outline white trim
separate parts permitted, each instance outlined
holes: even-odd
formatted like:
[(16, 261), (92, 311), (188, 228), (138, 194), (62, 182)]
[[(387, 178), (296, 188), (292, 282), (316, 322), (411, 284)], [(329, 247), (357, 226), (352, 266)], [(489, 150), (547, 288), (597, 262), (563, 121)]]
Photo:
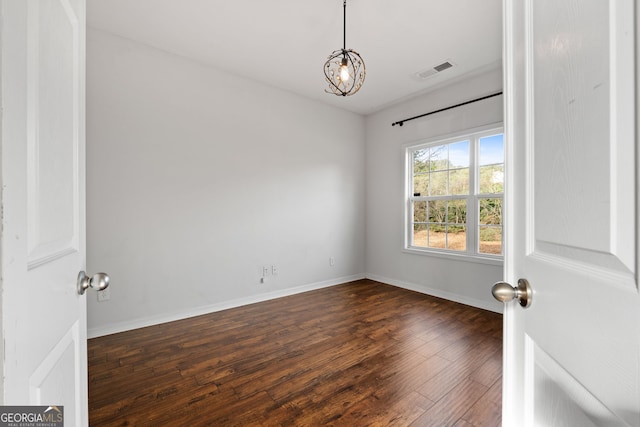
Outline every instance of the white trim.
[(429, 248), (421, 248), (409, 246), (403, 249), (402, 252), (421, 256), (431, 256), (436, 257), (476, 263), (490, 265), (503, 266), (504, 261), (503, 261), (502, 257), (494, 257), (478, 255), (478, 254), (473, 255), (463, 252), (444, 249), (440, 250)]
[[(488, 198), (499, 198), (504, 200), (504, 193), (480, 193), (478, 183), (481, 166), (479, 164), (479, 145), (482, 138), (499, 134), (503, 135), (504, 146), (506, 149), (506, 137), (504, 123), (498, 122), (426, 139), (420, 139), (402, 144), (404, 160), (404, 187), (403, 252), (426, 256), (441, 255), (447, 258), (455, 258), (459, 260), (466, 256), (468, 261), (496, 265), (502, 265), (504, 250), (504, 238), (503, 242), (503, 254), (496, 256), (481, 253), (479, 247), (479, 225), (478, 213), (480, 200)], [(438, 196), (414, 196), (414, 169), (413, 152), (436, 146), (443, 146), (461, 142), (466, 139), (469, 143), (469, 194), (449, 194)], [(417, 202), (428, 202), (435, 200), (465, 200), (467, 204), (466, 241), (466, 251), (456, 251), (431, 247), (423, 247), (413, 246), (414, 230), (413, 213), (413, 204)], [(502, 165), (506, 168), (506, 152), (505, 150)], [(504, 237), (504, 215), (503, 222), (500, 226)], [(423, 224), (428, 224), (428, 217)]]
[(610, 190), (611, 199), (610, 216), (618, 221), (611, 221), (610, 240), (610, 247), (612, 251), (628, 269), (635, 272), (635, 242), (628, 238), (628, 225), (634, 222), (634, 200), (626, 196), (630, 183), (620, 177), (634, 176), (635, 159), (625, 154), (633, 151), (636, 143), (634, 121), (635, 96), (636, 90), (634, 76), (634, 21), (633, 14), (634, 2), (626, 0), (609, 2), (610, 16), (610, 57), (609, 61), (610, 77), (610, 142), (610, 170), (619, 172), (611, 175)]
[(352, 275), (290, 288), (255, 295), (231, 300), (211, 305), (191, 308), (176, 312), (115, 323), (109, 325), (88, 329), (87, 333), (88, 339), (160, 324), (202, 315), (251, 304), (293, 295), (309, 291), (330, 287), (365, 278), (364, 274)]
[[(515, 276), (514, 267), (514, 255), (515, 245), (513, 220), (515, 219), (512, 204), (514, 194), (515, 158), (513, 151), (514, 146), (513, 142), (517, 136), (516, 121), (516, 114), (514, 94), (517, 88), (515, 79), (518, 69), (515, 54), (519, 40), (516, 33), (518, 6), (514, 0), (503, 0), (503, 43), (502, 47), (503, 65), (503, 99), (505, 148), (505, 174), (503, 216), (504, 263), (503, 268), (503, 280), (512, 283)], [(516, 327), (512, 304), (505, 304), (503, 311), (503, 333), (502, 404), (502, 425), (507, 426), (517, 425), (518, 420), (522, 418), (524, 414), (518, 413), (523, 403), (515, 376), (518, 355), (515, 350), (516, 338)]]
[(390, 285), (409, 290), (432, 296), (474, 307), (502, 314), (503, 305), (498, 306), (501, 308), (496, 309), (496, 305), (489, 302), (449, 292), (420, 285), (386, 277), (367, 273), (366, 278)]

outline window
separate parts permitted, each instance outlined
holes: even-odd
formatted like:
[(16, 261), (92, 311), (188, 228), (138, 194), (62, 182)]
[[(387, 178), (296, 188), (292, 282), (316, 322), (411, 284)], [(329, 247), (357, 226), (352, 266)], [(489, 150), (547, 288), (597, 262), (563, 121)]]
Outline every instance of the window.
[(501, 259), (503, 252), (503, 226), (502, 215), (504, 180), (504, 140), (502, 128), (494, 128), (457, 137), (411, 145), (406, 148), (407, 162), (407, 228), (406, 249), (421, 252), (435, 252), (487, 258)]

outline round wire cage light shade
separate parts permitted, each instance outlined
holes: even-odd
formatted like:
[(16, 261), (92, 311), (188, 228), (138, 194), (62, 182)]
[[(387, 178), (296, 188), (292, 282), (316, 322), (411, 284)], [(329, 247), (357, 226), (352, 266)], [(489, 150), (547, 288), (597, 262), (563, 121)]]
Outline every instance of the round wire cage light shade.
[(338, 96), (349, 96), (358, 92), (362, 86), (366, 75), (366, 71), (364, 61), (358, 53), (352, 50), (341, 49), (333, 52), (326, 61), (324, 67), (325, 80), (329, 85), (329, 90), (325, 89), (325, 92), (334, 94)]

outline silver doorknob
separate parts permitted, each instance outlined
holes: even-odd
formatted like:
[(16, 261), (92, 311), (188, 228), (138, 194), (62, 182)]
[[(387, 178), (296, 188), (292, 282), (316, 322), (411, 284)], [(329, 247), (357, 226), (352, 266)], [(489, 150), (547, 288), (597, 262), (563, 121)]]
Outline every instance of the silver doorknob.
[(528, 281), (522, 278), (518, 280), (518, 287), (514, 287), (510, 284), (502, 281), (494, 284), (491, 292), (496, 300), (506, 303), (514, 299), (518, 299), (520, 305), (524, 308), (528, 308), (532, 302), (533, 291)]
[(110, 279), (107, 273), (98, 273), (94, 274), (90, 279), (83, 270), (79, 272), (77, 283), (77, 288), (78, 294), (83, 295), (88, 288), (91, 288), (95, 290), (100, 291), (106, 289), (109, 285)]

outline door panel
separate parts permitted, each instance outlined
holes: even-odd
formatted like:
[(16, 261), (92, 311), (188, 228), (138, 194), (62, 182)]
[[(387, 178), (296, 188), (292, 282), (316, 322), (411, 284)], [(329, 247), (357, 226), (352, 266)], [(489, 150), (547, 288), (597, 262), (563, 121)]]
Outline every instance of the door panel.
[(28, 187), (29, 267), (31, 268), (78, 250), (79, 236), (78, 208), (79, 192), (78, 173), (79, 115), (81, 99), (78, 74), (81, 70), (79, 46), (80, 31), (76, 14), (68, 1), (56, 1), (28, 2), (27, 31), (27, 164)]
[(527, 337), (526, 342), (527, 365), (531, 367), (528, 371), (531, 377), (526, 379), (526, 383), (530, 385), (532, 394), (530, 398), (533, 404), (528, 406), (529, 413), (525, 415), (528, 420), (534, 420), (533, 425), (540, 426), (548, 426), (559, 425), (560, 420), (567, 425), (573, 425), (582, 427), (595, 426), (603, 426), (614, 427), (627, 425), (613, 413), (576, 379), (572, 376), (548, 354), (538, 347), (534, 341)]
[(86, 297), (78, 295), (76, 288), (78, 272), (85, 268), (84, 102), (85, 0), (39, 0), (17, 1), (0, 1), (2, 9), (2, 172), (2, 278), (2, 321), (4, 344), (4, 405), (63, 405), (65, 410), (65, 426), (87, 425)]
[[(611, 268), (629, 274), (635, 269), (633, 235), (628, 226), (634, 222), (634, 196), (625, 185), (634, 181), (633, 133), (634, 85), (632, 73), (617, 71), (633, 69), (633, 17), (631, 4), (627, 2), (628, 11), (624, 11), (624, 5), (599, 1), (577, 4), (573, 1), (545, 1), (528, 2), (528, 34), (525, 45), (528, 60), (526, 72), (530, 80), (528, 84), (530, 92), (527, 121), (532, 124), (528, 138), (535, 182), (528, 183), (534, 214), (535, 241), (530, 243), (532, 252)], [(555, 18), (545, 19), (545, 13)]]
[(80, 322), (76, 322), (58, 342), (32, 374), (29, 380), (29, 386), (30, 402), (34, 404), (48, 405), (48, 402), (65, 402), (64, 412), (68, 422), (75, 423), (72, 425), (81, 425), (83, 404), (78, 405), (77, 391), (82, 389), (81, 381), (86, 378), (76, 369), (80, 368), (79, 363), (83, 357), (82, 353), (86, 351), (86, 339), (83, 343), (80, 331)]
[(505, 104), (508, 163), (505, 276), (512, 283), (526, 277), (534, 291), (532, 307), (524, 310), (509, 302), (505, 310), (505, 360), (504, 425), (640, 425), (639, 361), (640, 357), (640, 303), (637, 280), (637, 212), (635, 101), (636, 91), (634, 21), (635, 12), (633, 0), (597, 0), (586, 2), (570, 0), (506, 0), (505, 5)]
[[(535, 239), (556, 246), (573, 247), (596, 251), (609, 252), (609, 178), (608, 174), (609, 150), (608, 144), (609, 106), (608, 38), (603, 31), (593, 31), (594, 28), (608, 29), (608, 14), (606, 1), (594, 1), (582, 6), (566, 0), (537, 0), (529, 3), (530, 9), (527, 14), (530, 31), (525, 47), (529, 59), (526, 72), (532, 78), (528, 84), (532, 93), (528, 120), (533, 124), (530, 137), (535, 181), (530, 184), (539, 192), (533, 192)], [(586, 140), (603, 143), (587, 144)], [(561, 210), (554, 208), (561, 205), (565, 207)], [(551, 91), (544, 88), (559, 88)]]

